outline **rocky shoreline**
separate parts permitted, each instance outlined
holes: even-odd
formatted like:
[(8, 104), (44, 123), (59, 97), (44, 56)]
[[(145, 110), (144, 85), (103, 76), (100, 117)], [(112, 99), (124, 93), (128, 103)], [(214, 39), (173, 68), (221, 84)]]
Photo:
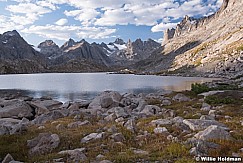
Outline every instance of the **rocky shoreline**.
[[(87, 101), (83, 100), (75, 101), (71, 101), (63, 103), (48, 97), (35, 98), (21, 95), (20, 93), (1, 93), (0, 100), (0, 161), (7, 163), (16, 160), (20, 160), (15, 162), (96, 162), (104, 163), (119, 162), (195, 162), (194, 156), (226, 156), (243, 157), (243, 122), (242, 103), (243, 93), (240, 91), (232, 90), (230, 91), (219, 91), (198, 95), (191, 91), (180, 92), (158, 91), (157, 93), (143, 94), (135, 94), (129, 93), (123, 94), (113, 91), (106, 91), (97, 96), (93, 100)], [(216, 101), (226, 97), (225, 101)]]

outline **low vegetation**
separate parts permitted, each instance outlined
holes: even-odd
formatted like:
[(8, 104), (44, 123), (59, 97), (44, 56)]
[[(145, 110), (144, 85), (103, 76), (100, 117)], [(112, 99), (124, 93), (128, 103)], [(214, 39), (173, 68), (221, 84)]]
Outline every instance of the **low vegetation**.
[[(100, 123), (100, 118), (86, 119), (83, 117), (80, 118), (81, 121), (88, 120), (92, 123), (76, 128), (65, 128), (65, 130), (60, 130), (56, 129), (57, 123), (66, 126), (70, 123), (75, 121), (73, 117), (68, 117), (49, 122), (44, 124), (42, 129), (38, 128), (40, 126), (31, 126), (26, 132), (19, 135), (6, 135), (0, 136), (0, 158), (4, 158), (6, 154), (11, 153), (15, 160), (27, 162), (44, 162), (62, 157), (66, 162), (68, 157), (69, 156), (57, 154), (59, 151), (79, 148), (85, 148), (88, 150), (84, 153), (88, 158), (87, 163), (95, 160), (96, 156), (100, 154), (104, 155), (104, 159), (110, 160), (116, 163), (133, 162), (143, 162), (148, 161), (150, 162), (167, 160), (168, 162), (183, 163), (192, 163), (196, 161), (189, 151), (191, 147), (184, 143), (187, 139), (187, 133), (183, 133), (179, 127), (172, 125), (162, 125), (159, 127), (166, 127), (169, 133), (178, 139), (176, 141), (172, 141), (167, 138), (167, 135), (159, 134), (154, 134), (154, 128), (156, 128), (149, 123), (153, 120), (163, 118), (163, 115), (159, 115), (146, 118), (141, 118), (136, 120), (137, 128), (136, 132), (132, 132), (121, 125), (121, 124), (114, 122)], [(235, 93), (208, 96), (203, 100), (207, 103), (220, 110), (218, 114), (217, 120), (227, 125), (232, 132), (231, 134), (234, 140), (224, 141), (216, 141), (214, 142), (220, 145), (220, 149), (208, 151), (210, 156), (230, 156), (233, 152), (237, 153), (239, 149), (243, 147), (243, 129), (241, 123), (243, 115), (243, 103), (241, 98)], [(203, 101), (202, 101), (202, 96), (198, 96), (198, 94), (212, 90), (232, 89), (237, 90), (235, 86), (224, 85), (216, 88), (210, 88), (205, 84), (193, 84), (191, 91), (181, 92), (191, 99), (190, 101), (180, 102), (172, 101), (172, 104), (167, 106), (162, 106), (164, 108), (169, 109), (174, 111), (176, 115), (186, 119), (199, 119), (201, 115), (207, 115), (208, 113), (201, 109)], [(27, 145), (27, 141), (37, 136), (38, 133), (49, 132), (59, 134), (61, 142), (58, 148), (45, 155), (29, 157)], [(119, 134), (120, 133), (126, 138), (121, 142), (112, 142), (110, 137), (111, 133), (107, 132), (104, 138), (86, 143), (81, 143), (81, 139), (85, 136), (93, 132), (102, 132), (114, 126)], [(161, 100), (156, 99), (152, 99), (147, 103), (161, 107)], [(143, 154), (138, 154), (134, 153), (134, 149), (139, 149), (147, 152)], [(136, 137), (140, 133), (146, 131), (147, 135), (143, 137)], [(176, 93), (170, 94), (166, 96), (171, 99)]]

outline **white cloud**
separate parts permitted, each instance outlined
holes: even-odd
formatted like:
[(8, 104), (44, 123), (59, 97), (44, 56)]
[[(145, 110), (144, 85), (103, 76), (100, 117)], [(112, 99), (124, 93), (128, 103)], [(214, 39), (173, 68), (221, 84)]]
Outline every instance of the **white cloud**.
[(156, 25), (151, 28), (152, 33), (153, 32), (158, 32), (166, 30), (164, 29), (169, 29), (175, 27), (176, 27), (177, 23), (166, 23), (166, 24), (162, 22), (162, 23)]
[[(6, 14), (7, 16), (0, 16), (0, 29), (4, 31), (14, 29), (22, 29), (26, 33), (30, 33), (37, 34), (44, 37), (51, 38), (56, 38), (60, 40), (65, 40), (73, 36), (81, 38), (101, 38), (110, 37), (116, 30), (107, 27), (118, 25), (126, 25), (128, 24), (152, 26), (151, 31), (154, 32), (162, 31), (168, 28), (175, 27), (176, 23), (174, 21), (187, 15), (191, 16), (200, 15), (208, 15), (208, 14), (216, 11), (222, 3), (222, 0), (207, 0), (207, 2), (200, 0), (124, 0), (62, 0), (9, 0), (15, 2), (14, 5), (9, 5), (4, 9), (11, 12)], [(69, 10), (66, 9), (61, 16), (68, 16), (66, 17), (58, 17), (59, 20), (50, 25), (41, 26), (33, 25), (42, 16), (44, 17), (46, 13), (51, 13), (56, 10), (61, 11), (64, 10), (58, 10), (64, 6), (61, 5), (69, 6)], [(71, 17), (80, 22), (79, 26), (71, 25), (73, 26), (67, 26), (66, 24), (73, 21), (68, 21)], [(5, 0), (0, 0), (2, 2), (8, 2)]]
[(0, 30), (2, 33), (7, 31), (14, 30), (14, 29), (19, 30), (24, 28), (24, 26), (20, 24), (17, 24), (10, 20), (9, 17), (2, 15), (0, 15)]
[(56, 10), (58, 7), (55, 5), (53, 3), (42, 0), (43, 1), (39, 1), (35, 2), (37, 3), (37, 5), (44, 7), (46, 7), (52, 10)]
[(61, 19), (60, 19), (54, 23), (57, 25), (62, 26), (68, 23), (68, 20), (63, 18)]
[(64, 13), (65, 15), (70, 17), (74, 17), (74, 19), (79, 21), (83, 24), (82, 25), (88, 26), (86, 25), (90, 25), (90, 22), (93, 22), (100, 13), (98, 12), (94, 9), (80, 9), (82, 10), (78, 10), (66, 11)]
[(62, 40), (69, 40), (67, 39), (76, 37), (84, 39), (88, 38), (93, 39), (97, 39), (108, 38), (109, 36), (110, 35), (116, 32), (116, 29), (107, 28), (103, 27), (90, 27), (70, 26), (59, 26), (53, 25), (37, 26), (33, 25), (28, 28), (23, 29), (21, 32), (28, 34), (36, 34), (42, 37), (46, 38)]
[(106, 10), (102, 16), (95, 22), (95, 25), (104, 26), (108, 26), (121, 25), (126, 25), (130, 23), (133, 24), (135, 18), (132, 12), (128, 10), (124, 10), (123, 8), (118, 8), (120, 9), (112, 9)]
[(50, 9), (40, 6), (37, 5), (33, 3), (21, 3), (17, 5), (10, 5), (6, 7), (6, 11), (7, 10), (13, 13), (29, 14), (35, 14), (40, 15), (48, 13), (52, 12), (51, 11)]

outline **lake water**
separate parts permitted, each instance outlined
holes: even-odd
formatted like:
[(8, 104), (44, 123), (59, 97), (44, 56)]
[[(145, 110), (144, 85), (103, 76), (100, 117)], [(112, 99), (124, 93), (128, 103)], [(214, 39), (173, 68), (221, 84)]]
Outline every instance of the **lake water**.
[(110, 90), (117, 91), (121, 93), (127, 93), (125, 92), (136, 93), (142, 93), (140, 92), (148, 93), (160, 90), (162, 89), (176, 91), (189, 90), (192, 83), (201, 83), (210, 81), (215, 80), (211, 78), (191, 77), (161, 76), (147, 75), (119, 74), (96, 73), (49, 73), (45, 74), (28, 74), (0, 75), (0, 90), (17, 90), (21, 91), (25, 95), (27, 95), (35, 97), (50, 96), (58, 100), (63, 101), (83, 99), (90, 99), (99, 93), (103, 91)]

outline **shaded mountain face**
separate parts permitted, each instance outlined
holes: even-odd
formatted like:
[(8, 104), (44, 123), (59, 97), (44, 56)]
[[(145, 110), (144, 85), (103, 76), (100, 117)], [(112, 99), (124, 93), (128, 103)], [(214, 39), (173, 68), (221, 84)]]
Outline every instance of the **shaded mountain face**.
[[(154, 41), (155, 40), (149, 39), (147, 41), (143, 41), (140, 39), (138, 39), (133, 42), (129, 39), (127, 43), (125, 45), (124, 42), (120, 42), (120, 44), (115, 43), (116, 41), (113, 43), (109, 43), (108, 46), (111, 49), (110, 56), (115, 62), (116, 60), (116, 64), (125, 65), (133, 64), (134, 63), (144, 59), (148, 58), (153, 52), (154, 51), (160, 47), (161, 47), (161, 44)], [(113, 45), (113, 49), (112, 47)]]
[(35, 73), (44, 71), (46, 62), (44, 57), (38, 52), (21, 37), (18, 32), (14, 30), (15, 31), (12, 31), (6, 32), (1, 35), (0, 36), (0, 74), (19, 73)]
[(54, 57), (58, 56), (62, 53), (58, 45), (51, 40), (47, 40), (43, 42), (38, 45), (39, 50), (40, 48), (40, 53), (44, 54), (46, 58), (47, 57)]
[(51, 63), (56, 65), (67, 62), (74, 59), (83, 60), (83, 59), (92, 62), (109, 67), (114, 66), (126, 66), (132, 63), (146, 58), (150, 55), (152, 51), (161, 46), (160, 44), (150, 39), (146, 41), (142, 41), (141, 39), (137, 39), (134, 43), (129, 40), (126, 44), (122, 39), (118, 38), (115, 41), (108, 44), (102, 43), (101, 44), (93, 43), (91, 44), (84, 40), (84, 39), (76, 43), (73, 39), (70, 39), (66, 42), (59, 48), (53, 41), (49, 40), (42, 43), (37, 47), (41, 49), (40, 52), (44, 54), (52, 60)]
[(34, 50), (19, 34), (16, 30), (12, 31), (6, 32), (1, 35), (0, 36), (0, 59), (18, 60), (19, 59), (35, 59), (36, 57), (40, 57), (39, 53)]
[(220, 9), (214, 14), (210, 16), (197, 19), (187, 16), (177, 25), (175, 29), (167, 29), (164, 33), (165, 37), (164, 38), (162, 49), (154, 54), (145, 62), (149, 64), (141, 64), (141, 71), (154, 72), (175, 71), (173, 72), (185, 73), (189, 75), (196, 74), (214, 76), (236, 76), (243, 73), (243, 66), (242, 62), (243, 54), (243, 21), (242, 17), (243, 13), (243, 1), (235, 0), (224, 0)]

